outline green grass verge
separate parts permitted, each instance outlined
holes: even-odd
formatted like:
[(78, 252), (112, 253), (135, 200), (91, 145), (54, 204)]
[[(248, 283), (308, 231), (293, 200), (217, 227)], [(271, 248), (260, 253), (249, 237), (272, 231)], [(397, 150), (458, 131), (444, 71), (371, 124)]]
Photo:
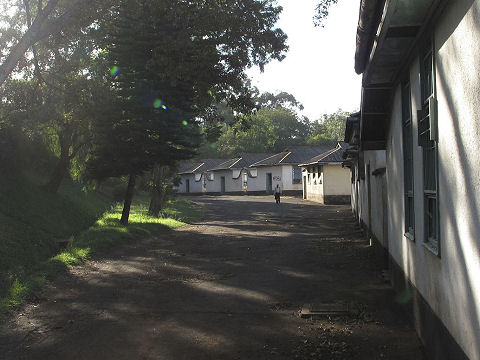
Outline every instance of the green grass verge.
[(119, 221), (121, 214), (122, 208), (119, 204), (101, 216), (94, 225), (74, 236), (74, 240), (70, 242), (66, 249), (45, 261), (38, 262), (31, 270), (26, 273), (16, 274), (0, 299), (0, 317), (3, 317), (25, 301), (31, 294), (42, 286), (46, 280), (54, 277), (75, 265), (79, 264), (95, 255), (103, 254), (113, 247), (126, 241), (147, 237), (163, 231), (181, 226), (198, 218), (200, 210), (189, 202), (180, 199), (169, 202), (159, 218), (152, 217), (147, 215), (148, 205), (148, 199), (144, 197), (139, 197), (132, 204), (128, 226), (121, 225)]

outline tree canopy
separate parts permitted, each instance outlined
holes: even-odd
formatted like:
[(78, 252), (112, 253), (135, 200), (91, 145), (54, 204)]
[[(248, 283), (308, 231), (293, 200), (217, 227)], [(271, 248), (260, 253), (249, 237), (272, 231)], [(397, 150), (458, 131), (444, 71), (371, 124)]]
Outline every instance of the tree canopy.
[(220, 129), (220, 134), (217, 140), (208, 146), (203, 146), (201, 150), (201, 157), (214, 157), (235, 156), (241, 153), (256, 152), (266, 153), (271, 152), (279, 152), (290, 146), (303, 145), (333, 145), (337, 142), (343, 140), (346, 120), (349, 113), (340, 109), (332, 114), (323, 114), (320, 119), (311, 122), (308, 118), (298, 115), (303, 108), (302, 104), (291, 94), (287, 92), (281, 92), (274, 94), (268, 92), (260, 94), (256, 91), (255, 101), (259, 109), (255, 113), (240, 117), (236, 122), (224, 124)]
[(64, 0), (60, 1), (6, 0), (2, 4), (0, 19), (0, 85), (2, 89), (2, 100), (0, 108), (0, 137), (4, 140), (6, 128), (15, 128), (26, 139), (39, 138), (54, 155), (56, 165), (51, 167), (50, 186), (54, 192), (64, 174), (75, 165), (77, 173), (86, 162), (89, 177), (95, 179), (143, 174), (161, 165), (171, 165), (195, 154), (202, 132), (207, 139), (217, 139), (222, 122), (234, 123), (236, 117), (251, 114), (257, 106), (245, 70), (253, 65), (262, 68), (271, 60), (282, 60), (287, 50), (286, 35), (275, 24), (282, 9), (272, 0), (219, 1), (143, 0)]

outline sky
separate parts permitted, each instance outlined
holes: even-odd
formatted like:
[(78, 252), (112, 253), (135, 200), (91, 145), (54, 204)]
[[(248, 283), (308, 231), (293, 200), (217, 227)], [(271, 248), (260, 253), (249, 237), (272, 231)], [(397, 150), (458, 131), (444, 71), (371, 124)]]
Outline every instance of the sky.
[(338, 4), (332, 6), (324, 28), (313, 26), (313, 20), (314, 10), (318, 0), (277, 0), (278, 4), (284, 8), (277, 25), (288, 35), (289, 50), (283, 62), (273, 61), (266, 66), (263, 74), (256, 68), (250, 69), (246, 72), (252, 80), (252, 85), (256, 86), (261, 92), (270, 92), (277, 93), (283, 90), (292, 94), (305, 106), (302, 114), (308, 117), (312, 121), (320, 118), (322, 114), (332, 113), (340, 109), (347, 111), (353, 111), (358, 109), (360, 105), (361, 85), (361, 76), (357, 75), (354, 70), (355, 41), (358, 18), (359, 2), (352, 0), (340, 0)]

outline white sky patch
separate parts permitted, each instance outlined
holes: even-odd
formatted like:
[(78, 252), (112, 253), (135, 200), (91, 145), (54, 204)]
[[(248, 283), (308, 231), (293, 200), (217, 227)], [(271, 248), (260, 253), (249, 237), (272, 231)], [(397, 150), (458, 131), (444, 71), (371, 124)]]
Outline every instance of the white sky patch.
[(346, 111), (352, 111), (358, 109), (360, 105), (361, 85), (361, 77), (354, 72), (354, 62), (356, 29), (358, 20), (359, 2), (351, 0), (340, 0), (338, 4), (332, 6), (325, 28), (315, 27), (312, 22), (318, 0), (278, 0), (278, 4), (284, 9), (277, 24), (288, 36), (288, 44), (290, 48), (285, 59), (281, 62), (275, 61), (267, 65), (263, 74), (256, 68), (246, 71), (252, 80), (252, 84), (262, 92), (268, 91), (275, 93), (282, 91), (286, 91), (294, 95), (305, 107), (302, 113), (312, 121), (320, 118), (322, 114), (334, 112), (340, 108)]

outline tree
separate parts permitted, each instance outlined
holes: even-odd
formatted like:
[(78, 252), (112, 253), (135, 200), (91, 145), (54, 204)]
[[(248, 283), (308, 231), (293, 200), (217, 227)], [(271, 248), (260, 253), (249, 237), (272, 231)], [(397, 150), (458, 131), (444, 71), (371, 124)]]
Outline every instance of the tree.
[(246, 83), (245, 68), (255, 65), (262, 67), (272, 59), (282, 60), (284, 56), (286, 35), (280, 30), (273, 28), (281, 8), (274, 5), (274, 1), (206, 1), (200, 2), (137, 0), (125, 0), (118, 3), (116, 11), (119, 15), (112, 32), (105, 39), (113, 44), (108, 50), (113, 64), (112, 73), (115, 78), (113, 86), (117, 99), (111, 112), (99, 116), (96, 126), (95, 147), (88, 165), (90, 176), (99, 179), (112, 176), (128, 175), (130, 179), (121, 222), (128, 223), (128, 210), (133, 194), (134, 177), (156, 166), (168, 166), (173, 162), (193, 155), (198, 144), (199, 126), (198, 118), (215, 104), (224, 101), (233, 108), (241, 112), (247, 112), (254, 107)]
[(275, 95), (275, 94), (269, 92), (265, 92), (256, 98), (257, 108), (269, 108), (273, 109), (281, 107), (292, 111), (303, 110), (304, 108), (302, 104), (296, 100), (296, 99), (292, 94), (285, 92), (281, 92)]
[(74, 32), (81, 32), (84, 28), (89, 26), (104, 15), (111, 5), (112, 0), (50, 0), (44, 5), (44, 1), (24, 0), (6, 0), (3, 4), (3, 14), (0, 18), (3, 28), (0, 37), (0, 87), (16, 67), (22, 68), (26, 65), (22, 60), (29, 49), (35, 50), (35, 45), (52, 35), (60, 32), (64, 35)]
[(262, 108), (252, 115), (249, 115), (245, 121), (246, 126), (240, 121), (232, 126), (225, 126), (224, 131), (218, 140), (217, 145), (219, 152), (233, 156), (243, 152), (272, 152), (281, 151), (288, 146), (303, 144), (309, 132), (308, 118), (301, 118), (293, 111), (283, 107), (279, 106), (274, 108), (266, 107)]
[(315, 9), (316, 13), (314, 16), (314, 22), (315, 26), (325, 27), (324, 21), (328, 16), (331, 5), (338, 3), (338, 0), (320, 0)]
[(134, 2), (126, 2), (119, 10), (120, 16), (112, 35), (113, 44), (110, 50), (110, 58), (116, 65), (112, 75), (116, 78), (112, 85), (116, 97), (107, 109), (99, 113), (94, 125), (95, 131), (93, 151), (87, 165), (90, 176), (100, 180), (109, 177), (129, 176), (121, 222), (128, 225), (129, 210), (132, 200), (136, 177), (151, 169), (159, 162), (163, 165), (173, 165), (176, 161), (193, 155), (195, 147), (196, 123), (188, 109), (182, 106), (192, 92), (191, 88), (186, 90), (181, 96), (179, 88), (172, 90), (169, 95), (176, 98), (166, 97), (166, 102), (160, 99), (159, 79), (151, 73), (150, 68), (145, 65), (152, 61), (152, 54), (155, 34), (146, 16), (148, 9), (135, 6)]
[(345, 131), (346, 119), (349, 116), (350, 112), (346, 112), (340, 109), (332, 114), (324, 114), (321, 119), (314, 121), (311, 125), (311, 132), (309, 137), (307, 143), (311, 145), (318, 145), (333, 144), (339, 141), (343, 140)]
[(151, 185), (151, 199), (148, 212), (151, 216), (158, 217), (160, 212), (163, 208), (165, 204), (174, 194), (173, 186), (175, 185), (179, 186), (180, 180), (176, 174), (175, 168), (166, 166), (155, 165), (153, 171)]
[[(52, 35), (32, 47), (32, 57), (24, 64), (29, 64), (24, 72), (22, 81), (7, 81), (4, 85), (5, 94), (4, 98), (24, 114), (23, 124), (26, 128), (40, 136), (54, 154), (58, 157), (55, 166), (45, 187), (49, 192), (56, 193), (63, 179), (70, 169), (72, 161), (81, 153), (85, 156), (90, 137), (90, 128), (91, 120), (95, 115), (93, 104), (102, 100), (100, 88), (105, 88), (105, 83), (95, 73), (99, 56), (95, 53), (99, 50), (95, 43), (95, 31), (92, 27), (80, 31), (62, 31), (62, 33)], [(33, 88), (26, 99), (21, 99), (12, 92), (7, 90), (12, 86), (17, 87), (20, 97), (24, 93), (18, 90), (20, 82)], [(29, 25), (31, 12), (28, 1), (24, 1), (25, 8)], [(80, 170), (81, 166), (77, 166), (77, 175)], [(75, 162), (80, 165), (80, 161)], [(18, 126), (22, 125), (19, 121)]]

